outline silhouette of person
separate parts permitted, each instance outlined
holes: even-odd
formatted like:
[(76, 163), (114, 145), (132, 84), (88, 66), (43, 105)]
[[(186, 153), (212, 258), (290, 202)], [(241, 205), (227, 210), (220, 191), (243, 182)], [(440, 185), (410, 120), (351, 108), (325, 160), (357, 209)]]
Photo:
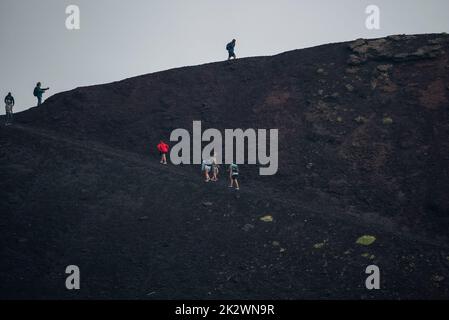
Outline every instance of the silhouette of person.
[(12, 124), (13, 116), (13, 107), (15, 103), (14, 97), (12, 95), (10, 91), (5, 98), (4, 100), (5, 104), (6, 116), (6, 120), (5, 125), (9, 125)]
[(36, 86), (33, 93), (36, 98), (37, 96), (38, 102), (37, 106), (40, 106), (42, 103), (42, 96), (45, 91), (49, 90), (49, 87), (45, 88), (41, 88), (41, 82), (38, 82), (36, 85)]
[(228, 60), (229, 60), (233, 57), (235, 60), (236, 58), (236, 56), (234, 50), (236, 42), (236, 41), (234, 38), (231, 42), (226, 45), (226, 49), (228, 52)]

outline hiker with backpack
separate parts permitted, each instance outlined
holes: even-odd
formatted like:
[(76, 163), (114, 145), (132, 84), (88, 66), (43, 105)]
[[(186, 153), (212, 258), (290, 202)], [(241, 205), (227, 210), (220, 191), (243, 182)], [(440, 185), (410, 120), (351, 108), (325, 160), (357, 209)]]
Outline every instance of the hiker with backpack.
[(158, 143), (157, 148), (161, 156), (161, 158), (160, 163), (162, 164), (167, 165), (167, 161), (166, 154), (167, 154), (169, 150), (169, 146), (165, 142), (161, 140), (159, 144)]
[(226, 49), (228, 52), (228, 60), (229, 60), (233, 57), (235, 60), (236, 58), (236, 56), (234, 50), (236, 42), (236, 41), (234, 38), (231, 42), (226, 45)]
[(12, 124), (13, 116), (13, 107), (15, 103), (14, 98), (11, 93), (10, 91), (5, 98), (4, 100), (5, 104), (6, 118), (5, 125), (7, 126), (11, 124)]
[(239, 185), (238, 181), (239, 171), (238, 165), (234, 163), (231, 163), (230, 167), (229, 165), (229, 170), (230, 176), (229, 174), (230, 180), (230, 188), (234, 188), (233, 187), (235, 183), (236, 189), (237, 190), (239, 190)]
[(211, 159), (212, 163), (212, 176), (211, 181), (218, 181), (219, 166), (218, 163), (217, 158), (215, 152), (214, 155)]
[(45, 88), (41, 88), (41, 82), (38, 82), (35, 87), (33, 93), (33, 94), (36, 98), (37, 96), (38, 102), (37, 106), (40, 106), (42, 103), (42, 96), (45, 91), (49, 90), (49, 87)]
[(211, 181), (210, 174), (210, 173), (212, 170), (213, 160), (211, 159), (204, 159), (202, 162), (202, 167), (201, 169), (204, 174), (205, 180), (205, 182), (207, 182)]

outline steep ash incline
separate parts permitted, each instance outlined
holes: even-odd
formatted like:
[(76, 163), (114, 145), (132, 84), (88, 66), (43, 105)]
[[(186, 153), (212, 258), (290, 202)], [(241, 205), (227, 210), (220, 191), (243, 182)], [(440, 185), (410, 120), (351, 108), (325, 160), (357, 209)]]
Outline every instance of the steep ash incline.
[[(440, 299), (449, 297), (449, 247), (384, 230), (380, 225), (365, 223), (350, 216), (338, 216), (331, 211), (314, 212), (285, 197), (267, 196), (267, 191), (249, 180), (239, 194), (227, 189), (225, 181), (207, 185), (181, 168), (165, 167), (146, 161), (145, 157), (115, 149), (96, 143), (82, 143), (31, 127), (0, 128), (1, 159), (4, 164), (1, 178), (5, 189), (14, 191), (2, 193), (2, 219), (0, 223), (0, 258), (1, 298), (68, 298), (209, 299), (341, 299), (345, 298), (396, 299)], [(367, 275), (363, 272), (368, 264), (377, 264), (381, 269), (381, 290), (368, 291), (363, 284)], [(81, 291), (65, 290), (65, 266), (75, 264), (81, 269)], [(376, 241), (367, 248), (354, 242), (363, 234), (376, 235)], [(273, 217), (271, 223), (260, 220), (267, 215)]]
[(381, 39), (334, 44), (283, 53), (277, 56), (250, 58), (176, 69), (137, 77), (109, 84), (76, 89), (50, 97), (40, 109), (34, 108), (19, 115), (18, 119), (22, 123), (49, 129), (81, 139), (99, 141), (117, 148), (143, 154), (154, 153), (154, 145), (162, 137), (167, 139), (172, 129), (183, 128), (191, 130), (192, 120), (202, 120), (204, 128), (279, 128), (280, 168), (276, 176), (269, 178), (258, 178), (256, 168), (247, 168), (250, 178), (271, 183), (280, 191), (308, 201), (337, 203), (347, 212), (367, 212), (376, 219), (381, 216), (391, 220), (403, 227), (425, 229), (432, 233), (445, 233), (449, 225), (449, 191), (448, 159), (449, 155), (448, 60), (448, 35), (393, 36)]
[[(276, 56), (249, 58), (176, 69), (132, 78), (109, 84), (79, 88), (52, 96), (41, 106), (16, 115), (16, 125), (0, 128), (0, 169), (2, 216), (0, 223), (0, 298), (7, 298), (262, 298), (449, 298), (449, 253), (447, 235), (449, 224), (449, 35), (434, 34), (354, 41), (288, 52)], [(237, 193), (228, 189), (223, 178), (216, 184), (203, 184), (197, 166), (159, 166), (155, 146), (161, 137), (166, 139), (175, 127), (191, 130), (192, 120), (201, 120), (204, 128), (279, 128), (279, 173), (270, 177), (260, 177), (256, 166), (242, 166), (242, 191)], [(64, 290), (65, 266), (76, 263), (82, 269), (83, 289), (77, 293)], [(382, 290), (368, 291), (364, 288), (365, 269), (368, 264), (380, 265), (382, 273)], [(378, 240), (366, 247), (356, 244), (357, 237), (375, 235)], [(260, 221), (265, 214), (274, 217), (272, 222)]]

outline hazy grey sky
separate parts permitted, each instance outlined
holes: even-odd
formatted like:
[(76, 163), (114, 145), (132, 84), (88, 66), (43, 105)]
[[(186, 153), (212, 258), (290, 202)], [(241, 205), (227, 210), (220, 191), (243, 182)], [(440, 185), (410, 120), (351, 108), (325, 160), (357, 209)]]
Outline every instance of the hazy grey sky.
[[(80, 86), (110, 82), (137, 75), (183, 66), (223, 60), (228, 57), (224, 47), (233, 37), (237, 39), (236, 53), (238, 57), (269, 55), (295, 49), (359, 38), (374, 38), (392, 34), (449, 32), (449, 0), (443, 0), (277, 0), (115, 0), (0, 0), (0, 40), (1, 44), (0, 73), (0, 93), (2, 99), (11, 90), (16, 100), (16, 112), (36, 105), (32, 93), (35, 83), (41, 81), (52, 89), (44, 97)], [(365, 8), (371, 4), (379, 6), (381, 15), (381, 30), (368, 30), (365, 26)], [(71, 4), (79, 5), (81, 15), (81, 30), (66, 30), (66, 7)]]

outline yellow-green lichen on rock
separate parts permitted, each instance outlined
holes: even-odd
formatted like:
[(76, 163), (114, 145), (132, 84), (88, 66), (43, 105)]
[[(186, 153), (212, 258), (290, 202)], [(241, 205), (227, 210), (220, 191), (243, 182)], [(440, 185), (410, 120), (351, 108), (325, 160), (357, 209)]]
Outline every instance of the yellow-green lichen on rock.
[(376, 238), (374, 236), (368, 235), (363, 235), (357, 239), (356, 243), (361, 245), (368, 246), (375, 242)]

